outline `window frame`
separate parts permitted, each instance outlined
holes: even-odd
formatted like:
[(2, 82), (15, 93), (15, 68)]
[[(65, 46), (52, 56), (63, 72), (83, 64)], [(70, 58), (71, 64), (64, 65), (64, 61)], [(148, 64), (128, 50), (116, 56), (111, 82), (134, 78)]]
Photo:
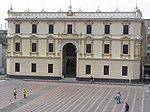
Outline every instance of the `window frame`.
[(20, 63), (15, 63), (15, 72), (20, 72)]
[(91, 53), (91, 51), (92, 45), (90, 44), (86, 44), (86, 53)]
[(128, 76), (128, 66), (122, 66), (122, 76)]
[(123, 47), (123, 52), (122, 53), (126, 55), (128, 54), (129, 50), (129, 46), (126, 44), (124, 44)]
[(53, 64), (48, 64), (48, 73), (53, 73)]
[(91, 74), (91, 65), (86, 65), (86, 69), (85, 74)]
[(15, 50), (16, 52), (20, 52), (20, 44), (21, 43), (17, 42), (15, 44)]
[(36, 72), (36, 63), (31, 63), (31, 71), (32, 73)]
[(37, 52), (37, 43), (32, 43), (32, 50), (31, 48), (32, 52)]
[(105, 29), (104, 34), (110, 34), (110, 25), (105, 25)]
[(53, 34), (54, 32), (54, 25), (53, 24), (49, 24), (49, 34)]
[(20, 33), (20, 24), (15, 24), (15, 33)]
[(110, 45), (108, 44), (104, 44), (104, 54), (109, 54), (110, 52)]
[(53, 52), (54, 48), (54, 44), (52, 43), (48, 43), (48, 52)]
[(72, 27), (73, 29), (72, 25), (73, 24), (67, 24), (67, 34), (72, 34)]
[(123, 25), (123, 33), (124, 35), (128, 35), (129, 33), (129, 25)]
[(32, 24), (32, 33), (37, 33), (37, 24)]
[(108, 65), (104, 65), (104, 75), (109, 75), (109, 66)]
[(86, 25), (86, 34), (92, 34), (92, 26), (93, 25), (90, 24)]

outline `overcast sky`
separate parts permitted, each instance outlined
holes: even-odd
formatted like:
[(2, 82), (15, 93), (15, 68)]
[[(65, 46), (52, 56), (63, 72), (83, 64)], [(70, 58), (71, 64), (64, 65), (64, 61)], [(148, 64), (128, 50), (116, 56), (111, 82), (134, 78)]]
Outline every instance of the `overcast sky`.
[[(99, 6), (100, 11), (105, 12), (112, 11), (112, 12), (116, 10), (117, 8), (117, 6), (120, 11), (134, 11), (136, 4), (141, 11), (144, 19), (150, 19), (150, 0), (71, 0), (72, 8), (73, 11), (78, 11), (80, 8), (84, 13), (84, 11), (88, 11), (95, 12), (98, 8)], [(65, 12), (66, 11), (68, 11), (68, 7), (70, 3), (70, 0), (0, 0), (1, 5), (0, 6), (0, 24), (4, 24), (0, 26), (0, 30), (2, 26), (3, 30), (5, 27), (5, 23), (8, 22), (3, 19), (7, 18), (7, 12), (10, 8), (11, 4), (12, 4), (13, 11), (18, 12), (22, 12), (26, 10), (24, 9), (29, 9), (30, 12), (39, 12), (43, 9), (47, 12), (56, 12), (60, 10), (60, 9)]]

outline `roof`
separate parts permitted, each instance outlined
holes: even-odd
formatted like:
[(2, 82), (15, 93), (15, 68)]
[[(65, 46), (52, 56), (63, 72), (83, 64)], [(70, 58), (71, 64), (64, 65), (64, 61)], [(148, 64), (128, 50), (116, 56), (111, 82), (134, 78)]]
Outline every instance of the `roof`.
[(72, 10), (67, 11), (69, 12), (61, 12), (63, 11), (57, 12), (47, 12), (43, 11), (39, 12), (31, 12), (27, 11), (23, 12), (18, 12), (8, 11), (8, 18), (5, 20), (18, 19), (93, 19), (93, 18), (97, 19), (101, 19), (105, 18), (110, 19), (108, 18), (113, 19), (118, 18), (123, 19), (127, 18), (136, 19), (134, 18), (138, 19), (141, 19), (142, 17), (142, 15), (140, 11), (138, 10), (131, 12), (122, 12), (118, 11), (112, 12), (103, 12), (99, 11), (93, 12), (81, 12), (83, 11), (76, 12), (72, 12)]

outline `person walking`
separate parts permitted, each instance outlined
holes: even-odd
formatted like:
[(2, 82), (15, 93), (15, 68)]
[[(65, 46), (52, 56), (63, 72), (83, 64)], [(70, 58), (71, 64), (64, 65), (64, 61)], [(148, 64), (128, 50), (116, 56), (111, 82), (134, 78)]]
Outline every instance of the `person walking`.
[(115, 99), (116, 99), (118, 105), (121, 101), (120, 102), (121, 98), (121, 93), (119, 91), (116, 95)]
[(90, 77), (90, 82), (93, 83), (94, 83), (94, 79), (91, 75)]
[(24, 87), (23, 92), (24, 98), (26, 98), (27, 92), (25, 88)]
[(125, 104), (125, 112), (129, 112), (129, 106), (127, 102)]
[(14, 96), (14, 99), (16, 99), (17, 93), (17, 89), (15, 87), (13, 92)]

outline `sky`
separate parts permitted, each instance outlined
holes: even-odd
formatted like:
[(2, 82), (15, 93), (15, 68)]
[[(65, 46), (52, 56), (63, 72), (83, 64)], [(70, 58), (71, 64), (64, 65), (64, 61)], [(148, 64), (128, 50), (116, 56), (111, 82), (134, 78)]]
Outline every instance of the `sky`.
[[(143, 19), (150, 19), (150, 0), (71, 0), (72, 10), (72, 11), (76, 12), (80, 9), (84, 12), (95, 12), (98, 8), (99, 7), (99, 10), (103, 12), (112, 12), (116, 10), (118, 7), (119, 11), (134, 11), (136, 6), (141, 10)], [(12, 6), (13, 11), (18, 12), (23, 12), (27, 9), (29, 9), (30, 12), (39, 12), (43, 9), (47, 12), (56, 12), (60, 10), (60, 9), (64, 12), (68, 11), (68, 7), (70, 4), (70, 0), (0, 0), (1, 5), (0, 6), (0, 30), (3, 29), (5, 29), (7, 25), (4, 25), (8, 22), (4, 19), (7, 18), (7, 12), (10, 8), (11, 4)]]

